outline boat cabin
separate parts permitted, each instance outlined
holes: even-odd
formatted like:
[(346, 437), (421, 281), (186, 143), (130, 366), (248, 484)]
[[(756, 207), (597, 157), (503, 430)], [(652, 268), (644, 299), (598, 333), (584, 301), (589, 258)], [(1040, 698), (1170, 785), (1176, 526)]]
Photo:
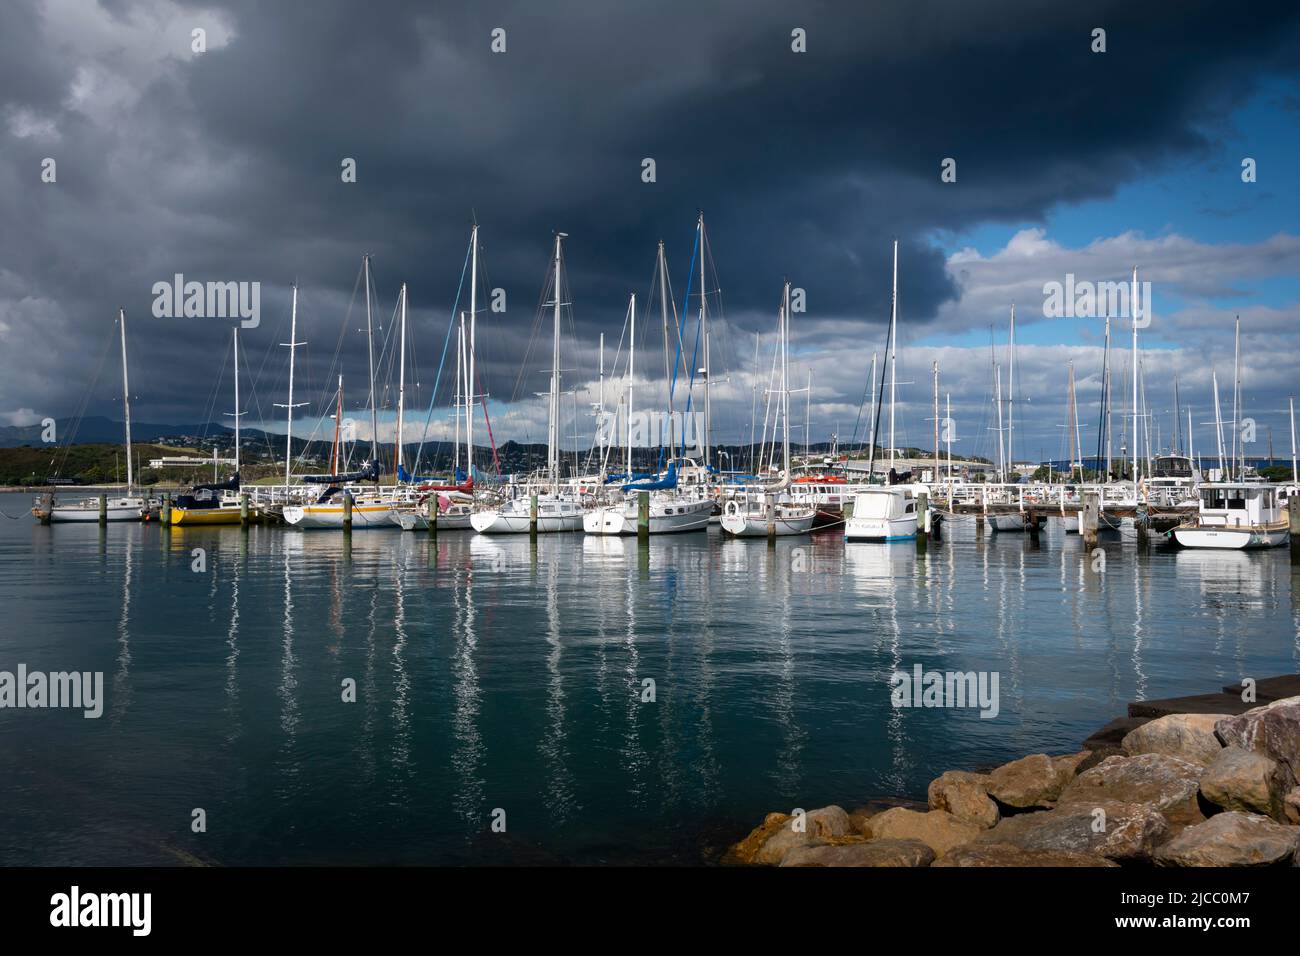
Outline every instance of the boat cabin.
[(1282, 510), (1279, 500), (1277, 486), (1257, 483), (1211, 483), (1200, 486), (1199, 523), (1203, 526), (1240, 527), (1272, 524), (1282, 519)]
[(916, 503), (910, 491), (902, 488), (894, 487), (885, 487), (859, 491), (855, 498), (853, 514), (855, 518), (874, 519), (894, 519), (916, 514)]

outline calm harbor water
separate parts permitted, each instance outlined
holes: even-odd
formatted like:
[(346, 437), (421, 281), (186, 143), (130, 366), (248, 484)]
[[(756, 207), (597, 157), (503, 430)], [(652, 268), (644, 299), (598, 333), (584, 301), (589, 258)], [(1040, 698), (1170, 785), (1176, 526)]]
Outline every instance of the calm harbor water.
[[(943, 769), (982, 767), (1036, 751), (1067, 752), (1134, 698), (1208, 692), (1243, 677), (1295, 672), (1300, 664), (1300, 577), (1285, 549), (1253, 554), (1138, 550), (1124, 538), (1104, 543), (1105, 571), (1054, 525), (1038, 547), (1022, 536), (976, 538), (971, 522), (950, 523), (941, 546), (846, 544), (834, 533), (768, 543), (697, 534), (637, 542), (572, 535), (483, 538), (464, 533), (334, 532), (134, 525), (39, 527), (26, 516), (30, 495), (0, 495), (0, 544), (0, 670), (103, 671), (106, 701), (98, 721), (71, 710), (0, 710), (0, 864), (177, 864), (188, 854), (220, 864), (639, 862), (702, 862), (771, 811), (918, 794)], [(921, 663), (928, 670), (998, 671), (1000, 714), (983, 720), (975, 709), (892, 709), (889, 675)], [(206, 810), (207, 833), (191, 832), (193, 809)], [(506, 833), (491, 832), (493, 809), (505, 810)], [(342, 702), (342, 683), (356, 680), (356, 703)], [(205, 549), (206, 569), (194, 572), (194, 549)], [(645, 678), (654, 680), (654, 701), (642, 701)]]

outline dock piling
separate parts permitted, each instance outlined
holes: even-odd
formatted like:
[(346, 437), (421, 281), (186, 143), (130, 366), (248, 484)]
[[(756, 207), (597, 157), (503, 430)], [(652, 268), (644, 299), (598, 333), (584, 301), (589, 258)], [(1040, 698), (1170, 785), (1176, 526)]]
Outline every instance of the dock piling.
[(1100, 499), (1097, 492), (1087, 492), (1084, 496), (1084, 505), (1081, 515), (1080, 532), (1085, 549), (1090, 552), (1097, 546), (1100, 509)]
[(535, 493), (530, 496), (530, 508), (529, 531), (530, 539), (535, 542), (538, 531), (538, 497)]
[(98, 499), (98, 505), (99, 511), (98, 516), (98, 520), (101, 525), (107, 524), (107, 494), (101, 493)]
[(343, 525), (345, 533), (351, 533), (353, 522), (353, 497), (351, 491), (345, 491), (343, 497), (343, 504), (344, 512)]
[(160, 516), (161, 524), (165, 527), (171, 526), (171, 498), (170, 493), (164, 493), (162, 497)]
[(1288, 500), (1288, 511), (1290, 538), (1290, 554), (1292, 563), (1300, 563), (1300, 495), (1292, 495)]
[(637, 516), (637, 537), (639, 542), (648, 542), (650, 523), (649, 492), (643, 491), (638, 493)]
[(246, 530), (249, 525), (249, 494), (246, 492), (241, 492), (240, 497), (240, 520), (241, 528)]

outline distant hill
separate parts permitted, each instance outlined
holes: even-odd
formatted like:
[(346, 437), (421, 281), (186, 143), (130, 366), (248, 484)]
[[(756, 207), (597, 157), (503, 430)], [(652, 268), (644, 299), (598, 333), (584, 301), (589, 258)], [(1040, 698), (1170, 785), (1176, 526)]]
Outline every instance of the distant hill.
[[(123, 423), (101, 416), (86, 416), (78, 425), (73, 418), (56, 419), (56, 444), (65, 444), (70, 439), (78, 444), (111, 443), (115, 442), (120, 445), (123, 439)], [(147, 442), (178, 435), (223, 434), (229, 429), (221, 423), (201, 424), (158, 424), (132, 421), (132, 437), (134, 442)], [(42, 446), (42, 425), (36, 424), (27, 426), (0, 426), (0, 448), (15, 448), (23, 445)]]

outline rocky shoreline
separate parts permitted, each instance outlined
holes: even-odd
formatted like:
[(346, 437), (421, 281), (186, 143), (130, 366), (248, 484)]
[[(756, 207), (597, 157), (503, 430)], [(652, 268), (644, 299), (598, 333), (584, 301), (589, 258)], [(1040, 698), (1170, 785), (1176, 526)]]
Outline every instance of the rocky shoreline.
[(1119, 740), (1065, 756), (1029, 755), (985, 773), (949, 770), (929, 784), (927, 806), (866, 806), (849, 812), (838, 806), (772, 814), (727, 852), (722, 862), (731, 865), (949, 867), (1300, 866), (1300, 696), (1279, 699), (1232, 716), (1221, 713), (1176, 713), (1141, 722)]

